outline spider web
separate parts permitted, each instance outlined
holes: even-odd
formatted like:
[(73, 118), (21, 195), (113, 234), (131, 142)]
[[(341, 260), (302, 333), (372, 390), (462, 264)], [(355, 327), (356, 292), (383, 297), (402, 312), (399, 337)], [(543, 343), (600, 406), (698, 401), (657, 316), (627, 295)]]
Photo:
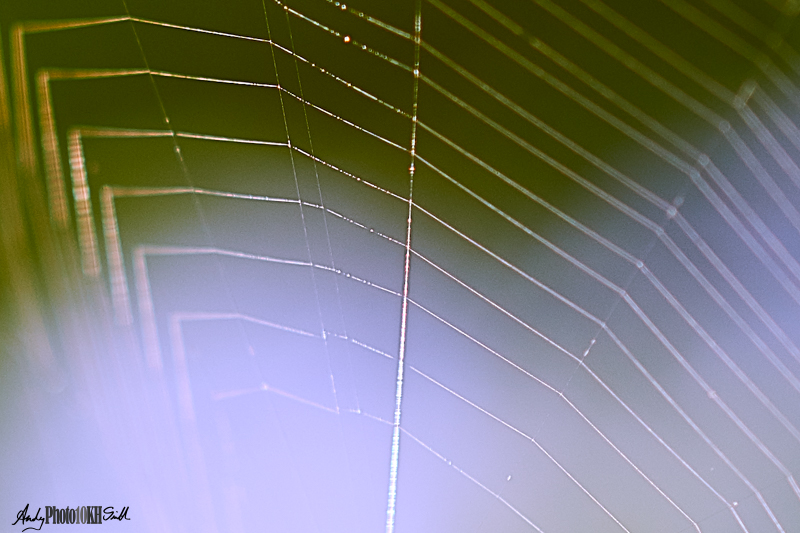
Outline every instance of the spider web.
[[(86, 276), (105, 281), (119, 327), (135, 331), (153, 381), (164, 384), (176, 451), (165, 436), (140, 461), (160, 467), (158, 495), (195, 518), (181, 523), (152, 521), (153, 529), (248, 530), (256, 520), (281, 531), (704, 531), (789, 531), (800, 522), (798, 372), (800, 361), (796, 323), (800, 293), (799, 132), (795, 124), (798, 64), (790, 28), (797, 6), (720, 0), (634, 3), (538, 0), (522, 5), (431, 1), (394, 6), (272, 0), (218, 12), (131, 2), (109, 18), (23, 23), (13, 31), (20, 161), (34, 167), (42, 159), (54, 225), (74, 229)], [(171, 452), (182, 466), (165, 467)]]

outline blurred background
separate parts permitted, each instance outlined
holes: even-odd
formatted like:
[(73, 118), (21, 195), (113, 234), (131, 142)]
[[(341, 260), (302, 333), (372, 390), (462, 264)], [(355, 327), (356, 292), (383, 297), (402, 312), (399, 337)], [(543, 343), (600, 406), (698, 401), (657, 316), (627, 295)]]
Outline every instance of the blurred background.
[(21, 508), (127, 505), (129, 521), (104, 523), (116, 531), (189, 532), (563, 532), (751, 533), (800, 531), (800, 135), (800, 33), (796, 0), (426, 0), (391, 2), (307, 0), (9, 2), (0, 3), (0, 291), (0, 477), (0, 514), (8, 532)]

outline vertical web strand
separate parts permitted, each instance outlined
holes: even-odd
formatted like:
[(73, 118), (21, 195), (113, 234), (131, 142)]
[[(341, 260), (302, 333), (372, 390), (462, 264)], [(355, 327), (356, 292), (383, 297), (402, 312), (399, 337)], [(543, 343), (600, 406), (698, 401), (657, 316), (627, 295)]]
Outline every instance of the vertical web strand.
[(390, 465), (390, 472), (387, 511), (386, 533), (393, 533), (395, 525), (400, 439), (400, 430), (405, 355), (407, 334), (408, 304), (409, 300), (408, 296), (410, 268), (413, 203), (413, 191), (416, 156), (416, 138), (418, 107), (418, 96), (420, 72), (420, 51), (422, 16), (421, 11), (421, 0), (416, 0), (415, 5), (414, 40), (413, 96), (410, 151), (408, 213), (405, 249), (400, 336), (398, 355), (396, 387), (395, 404)]

